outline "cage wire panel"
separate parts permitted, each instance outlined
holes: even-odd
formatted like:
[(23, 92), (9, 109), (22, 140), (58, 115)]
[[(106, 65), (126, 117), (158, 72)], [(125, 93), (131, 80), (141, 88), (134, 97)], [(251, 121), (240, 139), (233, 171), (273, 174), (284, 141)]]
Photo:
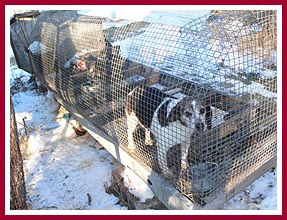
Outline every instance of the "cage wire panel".
[(30, 48), (37, 71), (37, 76), (64, 101), (68, 103), (95, 126), (119, 143), (120, 147), (138, 160), (150, 167), (168, 181), (183, 195), (194, 203), (204, 206), (221, 196), (225, 198), (250, 175), (276, 156), (277, 139), (277, 72), (276, 11), (212, 11), (209, 15), (193, 20), (181, 27), (143, 22), (136, 22), (123, 20), (115, 21), (104, 18), (75, 15), (59, 20), (58, 16), (52, 17), (47, 21), (39, 22), (40, 34), (31, 37)]

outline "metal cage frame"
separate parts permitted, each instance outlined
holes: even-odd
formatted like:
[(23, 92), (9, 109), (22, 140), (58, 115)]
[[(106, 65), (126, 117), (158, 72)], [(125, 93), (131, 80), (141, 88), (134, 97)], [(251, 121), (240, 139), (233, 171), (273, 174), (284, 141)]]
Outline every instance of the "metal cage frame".
[[(225, 202), (276, 164), (277, 137), (277, 42), (276, 11), (250, 11), (212, 11), (208, 15), (192, 20), (181, 26), (121, 20), (117, 21), (106, 18), (80, 15), (74, 11), (48, 12), (40, 13), (29, 30), (24, 24), (29, 21), (18, 18), (11, 26), (11, 42), (17, 58), (23, 52), (28, 60), (28, 64), (25, 68), (30, 70), (55, 96), (60, 103), (120, 162), (131, 169), (145, 181), (168, 209), (216, 209)], [(161, 95), (157, 108), (153, 109), (150, 128), (144, 126), (140, 122), (132, 134), (135, 146), (133, 150), (129, 149), (127, 111), (127, 97), (141, 85), (157, 89), (151, 91)], [(191, 125), (193, 130), (180, 129), (186, 125), (180, 120), (198, 120), (195, 115), (200, 114), (193, 106), (191, 116), (184, 116), (179, 104), (186, 97), (190, 97), (209, 107), (212, 112), (209, 129), (196, 130), (196, 124)], [(188, 140), (189, 147), (185, 150), (187, 166), (183, 170), (183, 141), (180, 135), (184, 136), (184, 141)], [(150, 130), (155, 141), (151, 146), (147, 146), (145, 129)], [(178, 106), (177, 118), (166, 120), (174, 107)], [(160, 133), (162, 127), (175, 126), (169, 134)], [(164, 119), (160, 119), (159, 108), (166, 105)], [(172, 140), (178, 140), (174, 146), (164, 149)], [(149, 100), (143, 106), (151, 105)], [(207, 117), (207, 112), (199, 117)], [(23, 43), (19, 44), (19, 36)], [(146, 97), (142, 97), (134, 100), (140, 100)], [(177, 103), (171, 106), (172, 101)]]

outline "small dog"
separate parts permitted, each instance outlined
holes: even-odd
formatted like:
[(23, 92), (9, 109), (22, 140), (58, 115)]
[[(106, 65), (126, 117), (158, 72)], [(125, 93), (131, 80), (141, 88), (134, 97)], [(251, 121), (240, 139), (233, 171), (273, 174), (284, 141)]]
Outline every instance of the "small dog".
[[(158, 158), (158, 163), (162, 173), (167, 176), (175, 175), (168, 169), (167, 153), (170, 148), (178, 144), (181, 144), (181, 170), (185, 170), (187, 168), (188, 164), (187, 158), (191, 140), (191, 135), (195, 130), (204, 131), (207, 129), (211, 129), (212, 111), (210, 106), (205, 107), (198, 101), (189, 96), (186, 96), (179, 98), (174, 97), (163, 92), (156, 88), (140, 85), (135, 88), (128, 94), (126, 102), (125, 110), (127, 118), (128, 147), (132, 152), (135, 148), (133, 133), (138, 125), (142, 126), (145, 130), (145, 145), (154, 145), (156, 140)], [(151, 137), (151, 132), (155, 139), (155, 142)]]

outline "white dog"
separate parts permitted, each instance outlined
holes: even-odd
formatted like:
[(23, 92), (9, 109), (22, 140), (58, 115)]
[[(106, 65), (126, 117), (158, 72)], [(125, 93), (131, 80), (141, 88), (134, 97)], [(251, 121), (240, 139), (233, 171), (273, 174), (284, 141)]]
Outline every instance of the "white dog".
[(189, 96), (178, 98), (169, 95), (155, 88), (142, 85), (136, 87), (128, 94), (125, 109), (127, 118), (128, 134), (128, 148), (133, 151), (135, 148), (133, 137), (133, 133), (138, 125), (142, 126), (145, 130), (145, 145), (151, 145), (155, 144), (151, 137), (151, 132), (154, 135), (157, 147), (158, 163), (162, 173), (168, 176), (175, 175), (168, 169), (167, 153), (170, 148), (178, 144), (181, 144), (181, 169), (183, 170), (187, 168), (188, 164), (188, 150), (190, 146), (191, 138), (192, 133), (196, 130), (203, 131), (211, 128), (212, 112), (210, 106), (205, 107), (198, 101)]

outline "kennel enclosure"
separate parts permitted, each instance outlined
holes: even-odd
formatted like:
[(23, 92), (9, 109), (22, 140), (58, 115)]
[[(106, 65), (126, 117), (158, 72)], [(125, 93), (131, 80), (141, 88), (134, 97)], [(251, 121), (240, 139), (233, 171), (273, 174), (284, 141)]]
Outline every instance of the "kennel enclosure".
[[(116, 20), (79, 14), (75, 11), (50, 11), (39, 13), (26, 19), (15, 15), (15, 21), (11, 23), (11, 44), (16, 57), (26, 59), (26, 63), (16, 61), (20, 67), (34, 74), (55, 96), (60, 103), (116, 158), (124, 165), (129, 167), (147, 183), (161, 201), (170, 209), (216, 209), (230, 198), (250, 184), (266, 171), (276, 165), (277, 133), (277, 42), (276, 11), (271, 10), (223, 11), (214, 10), (197, 19), (191, 19), (181, 25), (164, 24), (142, 21)], [(128, 93), (138, 85), (154, 87), (171, 96), (179, 98), (189, 96), (199, 99), (203, 103), (211, 107), (212, 113), (211, 128), (201, 132), (197, 130), (190, 135), (191, 142), (188, 152), (188, 168), (181, 171), (181, 144), (175, 145), (164, 154), (158, 153), (156, 143), (150, 147), (145, 144), (145, 132), (139, 125), (133, 135), (136, 147), (134, 151), (128, 150), (127, 127), (125, 104)], [(175, 130), (172, 134), (157, 138), (175, 138), (186, 133), (182, 130)], [(167, 157), (168, 167), (160, 168), (158, 164), (161, 157)], [(173, 174), (172, 178), (163, 174), (163, 169), (169, 169)]]

